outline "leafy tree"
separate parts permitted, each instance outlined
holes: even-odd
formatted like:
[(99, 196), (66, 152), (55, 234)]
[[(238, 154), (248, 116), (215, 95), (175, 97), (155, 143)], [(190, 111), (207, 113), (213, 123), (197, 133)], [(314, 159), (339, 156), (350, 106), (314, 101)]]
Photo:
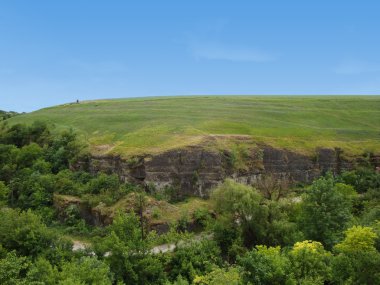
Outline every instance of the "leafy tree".
[(220, 253), (219, 249), (213, 241), (209, 240), (204, 240), (200, 241), (196, 241), (177, 246), (177, 247), (173, 253), (169, 262), (167, 266), (169, 270), (169, 275), (172, 280), (180, 275), (185, 278), (190, 282), (197, 276), (204, 275), (212, 271), (214, 266), (220, 266), (222, 261), (220, 257)]
[(292, 245), (297, 241), (302, 240), (302, 234), (298, 228), (296, 221), (291, 221), (291, 216), (295, 210), (295, 206), (294, 203), (284, 200), (275, 201), (271, 200), (267, 200), (264, 202), (268, 209), (267, 223), (266, 234), (265, 243), (266, 245), (275, 246), (279, 245), (282, 246), (288, 246)]
[(224, 220), (230, 223), (234, 223), (241, 227), (244, 241), (246, 245), (257, 244), (264, 240), (266, 235), (266, 231), (268, 214), (268, 208), (261, 203), (263, 199), (257, 190), (251, 187), (237, 183), (227, 178), (224, 183), (214, 190), (211, 197), (215, 204), (215, 208), (218, 214), (225, 217)]
[(340, 243), (335, 246), (334, 248), (340, 252), (349, 253), (365, 252), (377, 250), (374, 247), (377, 236), (371, 227), (353, 226), (345, 232), (346, 236), (344, 240)]
[(220, 215), (216, 221), (214, 222), (213, 229), (214, 240), (216, 241), (219, 247), (224, 258), (231, 262), (235, 261), (237, 256), (241, 254), (245, 251), (241, 237), (242, 237), (241, 229), (237, 223), (231, 222), (231, 218), (224, 215)]
[(358, 193), (364, 193), (368, 191), (370, 189), (379, 189), (380, 187), (380, 174), (375, 172), (374, 169), (361, 167), (355, 170), (346, 172), (343, 172), (340, 177), (337, 178), (346, 184), (352, 185)]
[(334, 279), (337, 283), (344, 282), (347, 284), (380, 284), (380, 274), (378, 269), (380, 268), (380, 254), (375, 247), (375, 243), (377, 236), (373, 229), (369, 227), (354, 226), (346, 231), (346, 236), (344, 240), (335, 246), (335, 250), (337, 255), (334, 259), (333, 265), (334, 273)]
[(34, 172), (29, 168), (19, 172), (18, 177), (14, 178), (9, 185), (11, 191), (12, 205), (16, 205), (23, 209), (35, 209), (46, 206), (52, 206), (53, 194), (55, 187), (54, 180), (54, 176), (50, 175), (42, 175), (38, 172)]
[(23, 168), (30, 167), (34, 164), (35, 161), (42, 157), (43, 153), (43, 149), (37, 144), (36, 143), (32, 143), (21, 148), (20, 151), (17, 156), (16, 161), (19, 169)]
[(85, 192), (86, 186), (83, 185), (87, 184), (90, 181), (92, 177), (88, 177), (87, 175), (82, 175), (87, 177), (85, 178), (79, 178), (78, 180), (78, 176), (81, 176), (82, 172), (76, 173), (66, 169), (61, 171), (56, 175), (54, 176), (55, 180), (54, 184), (55, 186), (55, 192), (60, 194), (73, 195), (80, 196)]
[(56, 285), (59, 274), (57, 267), (52, 266), (50, 262), (46, 259), (41, 257), (39, 257), (30, 267), (29, 271), (28, 271), (26, 279), (27, 279), (29, 283), (38, 282), (39, 282), (45, 285)]
[(7, 254), (4, 258), (0, 259), (0, 284), (7, 285), (19, 285), (28, 284), (24, 278), (27, 270), (30, 265), (26, 257), (18, 257), (14, 251)]
[(256, 248), (248, 252), (243, 256), (238, 259), (238, 263), (243, 269), (242, 277), (243, 277), (244, 284), (269, 284), (267, 285), (276, 284), (285, 284), (290, 265), (289, 259), (285, 256), (281, 254), (281, 250), (280, 247), (276, 247), (256, 246)]
[(171, 283), (170, 281), (166, 281), (165, 285), (190, 285), (190, 283), (180, 275), (176, 278), (176, 280)]
[(350, 198), (345, 196), (336, 189), (334, 179), (330, 173), (326, 176), (314, 181), (310, 188), (307, 191), (303, 198), (303, 212), (301, 218), (301, 225), (307, 238), (313, 240), (319, 241), (326, 245), (329, 249), (339, 240), (341, 233), (345, 228), (352, 217), (350, 210), (352, 206)]
[(28, 128), (26, 125), (20, 124), (16, 124), (6, 129), (5, 131), (3, 130), (0, 136), (0, 142), (4, 144), (16, 145), (17, 147), (21, 147), (29, 143), (28, 134)]
[(331, 267), (330, 269), (331, 254), (323, 249), (323, 245), (319, 242), (306, 240), (302, 242), (297, 242), (289, 253), (289, 258), (291, 262), (291, 269), (292, 275), (298, 284), (325, 284), (331, 277)]
[(162, 262), (157, 257), (150, 254), (151, 243), (151, 239), (148, 235), (145, 239), (142, 239), (141, 234), (140, 224), (138, 219), (134, 213), (118, 213), (115, 217), (112, 224), (107, 228), (108, 235), (95, 249), (100, 257), (106, 255), (105, 260), (109, 265), (114, 275), (116, 280), (122, 281), (128, 284), (157, 284), (162, 283), (165, 279)]
[(32, 125), (28, 126), (23, 124), (16, 124), (5, 128), (0, 134), (0, 142), (6, 144), (10, 144), (15, 145), (20, 148), (31, 143), (36, 143), (41, 146), (49, 144), (51, 140), (51, 134), (49, 129), (46, 123), (38, 121), (34, 121)]
[(120, 182), (118, 176), (113, 174), (114, 175), (107, 175), (103, 173), (102, 173), (97, 176), (97, 177), (93, 179), (89, 182), (88, 187), (89, 188), (88, 192), (95, 194), (99, 194), (103, 192), (116, 192), (119, 190), (120, 186)]
[(10, 192), (9, 188), (3, 183), (5, 182), (0, 181), (0, 207), (6, 205), (8, 201), (10, 193)]
[(71, 163), (74, 163), (78, 158), (85, 147), (84, 145), (80, 143), (75, 132), (72, 129), (63, 131), (60, 135), (55, 137), (52, 142), (46, 154), (47, 161), (51, 163), (53, 173), (57, 173), (62, 170), (69, 168)]
[(29, 142), (34, 142), (41, 146), (47, 145), (50, 144), (52, 139), (51, 132), (47, 123), (40, 121), (36, 121), (32, 123), (32, 125), (28, 128), (28, 132)]
[(235, 267), (228, 268), (226, 269), (217, 267), (207, 274), (202, 276), (196, 276), (194, 280), (193, 279), (193, 284), (206, 285), (237, 285), (242, 284), (242, 282), (239, 269)]
[(59, 275), (61, 280), (61, 284), (72, 280), (73, 281), (80, 282), (81, 284), (96, 285), (103, 285), (112, 284), (112, 275), (109, 266), (105, 263), (99, 260), (94, 257), (83, 257), (69, 262), (65, 262), (62, 266), (62, 270)]
[[(51, 252), (58, 253), (57, 247), (61, 247), (61, 240), (50, 230), (42, 222), (40, 217), (35, 214), (30, 210), (23, 212), (17, 210), (6, 208), (0, 209), (0, 243), (8, 250), (16, 250), (21, 255), (35, 257), (41, 253), (48, 254)], [(71, 251), (71, 247), (68, 245), (66, 249)]]
[(14, 116), (18, 115), (18, 113), (13, 111), (6, 111), (0, 110), (0, 121), (3, 120), (5, 120)]
[(288, 245), (292, 244), (299, 239), (300, 234), (297, 228), (297, 224), (291, 221), (288, 214), (292, 206), (284, 200), (265, 200), (257, 190), (251, 187), (237, 183), (227, 179), (224, 183), (217, 188), (212, 194), (212, 196), (218, 216), (214, 231), (215, 236), (223, 251), (223, 254), (232, 257), (231, 254), (227, 254), (228, 248), (239, 239), (240, 232), (243, 242), (246, 246), (251, 246), (256, 244), (277, 245)]
[(334, 187), (335, 190), (344, 196), (352, 200), (354, 200), (358, 198), (358, 194), (352, 185), (348, 185), (343, 183), (336, 183)]

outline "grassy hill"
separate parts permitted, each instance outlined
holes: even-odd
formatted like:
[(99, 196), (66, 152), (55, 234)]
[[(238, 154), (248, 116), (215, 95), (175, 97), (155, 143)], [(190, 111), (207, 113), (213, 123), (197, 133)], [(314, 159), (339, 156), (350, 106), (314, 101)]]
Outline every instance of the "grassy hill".
[(380, 96), (311, 96), (305, 97), (295, 96), (291, 97), (277, 96), (189, 96), (187, 97), (162, 97), (85, 101), (78, 104), (67, 104), (43, 109), (9, 119), (9, 123), (29, 123), (35, 120), (43, 120), (55, 124), (58, 129), (71, 127), (79, 132), (90, 143), (92, 151), (100, 153), (119, 153), (125, 155), (160, 152), (172, 148), (198, 143), (210, 135), (220, 135), (224, 138), (233, 137), (232, 135), (247, 135), (255, 141), (305, 152), (310, 151), (319, 146), (328, 147), (341, 147), (351, 154), (369, 151), (380, 152)]

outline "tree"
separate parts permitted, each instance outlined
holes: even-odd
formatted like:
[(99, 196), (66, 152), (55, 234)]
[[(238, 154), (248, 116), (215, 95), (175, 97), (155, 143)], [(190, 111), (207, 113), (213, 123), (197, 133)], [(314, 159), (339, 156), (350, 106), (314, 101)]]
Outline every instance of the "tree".
[[(58, 246), (59, 247), (66, 243), (61, 244), (61, 239), (59, 238), (50, 230), (46, 226), (41, 220), (42, 219), (30, 210), (23, 212), (17, 210), (6, 208), (0, 209), (0, 244), (8, 250), (16, 250), (19, 255), (35, 257), (40, 254), (51, 254), (51, 251), (58, 255)], [(70, 243), (66, 248), (67, 251), (71, 252)]]
[(208, 273), (212, 271), (215, 266), (220, 266), (222, 262), (220, 255), (220, 251), (215, 242), (210, 240), (203, 240), (199, 241), (195, 241), (181, 245), (178, 245), (171, 257), (166, 267), (169, 269), (169, 277), (173, 280), (180, 275), (184, 278), (191, 282), (198, 276), (206, 275)]
[(347, 224), (351, 219), (352, 215), (350, 211), (352, 206), (350, 198), (345, 196), (339, 192), (335, 186), (334, 179), (330, 173), (326, 177), (322, 177), (315, 181), (307, 191), (303, 198), (301, 222), (301, 225), (307, 238), (313, 240), (320, 241), (330, 249), (339, 239), (343, 230), (346, 228)]
[(151, 244), (151, 239), (149, 235), (142, 239), (140, 225), (138, 217), (133, 213), (117, 213), (111, 225), (107, 228), (108, 234), (100, 244), (95, 249), (99, 257), (106, 255), (105, 260), (109, 265), (114, 275), (116, 280), (125, 282), (127, 284), (156, 284), (162, 282), (165, 278), (163, 266), (158, 257), (150, 254)]
[(31, 167), (35, 161), (42, 157), (43, 153), (43, 149), (37, 144), (36, 143), (32, 143), (21, 148), (19, 153), (18, 154), (16, 159), (17, 163), (19, 169), (24, 168)]
[(258, 182), (258, 186), (259, 190), (263, 193), (265, 198), (272, 200), (278, 201), (279, 199), (284, 197), (289, 191), (289, 180), (286, 178), (277, 178), (273, 175), (272, 174), (268, 174), (263, 177)]
[(33, 282), (40, 282), (45, 285), (56, 285), (57, 283), (57, 279), (59, 279), (59, 273), (57, 267), (52, 266), (50, 262), (47, 259), (40, 257), (35, 260), (35, 261), (31, 266), (27, 274), (27, 278), (28, 282), (33, 284)]
[(289, 258), (291, 262), (291, 271), (295, 280), (296, 280), (297, 284), (320, 284), (322, 285), (331, 278), (331, 270), (330, 266), (331, 254), (325, 250), (320, 242), (306, 240), (302, 242), (297, 242), (289, 253)]
[(380, 266), (380, 253), (375, 249), (375, 244), (377, 236), (373, 229), (369, 227), (355, 226), (348, 229), (345, 233), (346, 237), (342, 242), (336, 245), (334, 249), (337, 254), (333, 261), (334, 279), (337, 282), (347, 282), (344, 284), (380, 284), (380, 274), (379, 270)]
[(246, 245), (258, 244), (265, 239), (266, 233), (268, 213), (268, 208), (264, 205), (262, 203), (263, 198), (257, 190), (251, 187), (237, 183), (227, 178), (219, 187), (215, 189), (211, 196), (212, 199), (215, 205), (215, 209), (220, 217), (225, 217), (224, 220), (229, 223), (237, 225), (241, 228), (244, 241)]
[(11, 190), (12, 205), (16, 205), (22, 209), (36, 209), (47, 206), (52, 206), (53, 194), (55, 187), (55, 181), (54, 176), (49, 174), (43, 175), (28, 168), (21, 171), (20, 170), (17, 176), (13, 179), (9, 185), (9, 187)]
[(10, 193), (10, 191), (8, 187), (3, 183), (5, 182), (0, 181), (0, 207), (6, 205), (8, 201)]
[(4, 258), (0, 259), (0, 284), (5, 285), (17, 285), (28, 284), (24, 278), (26, 272), (30, 265), (26, 257), (18, 257), (14, 251), (7, 254)]
[(358, 193), (364, 193), (368, 191), (370, 189), (379, 189), (380, 187), (380, 174), (375, 172), (372, 168), (366, 168), (362, 167), (355, 170), (347, 172), (343, 172), (340, 177), (338, 177), (339, 180), (346, 184), (352, 185)]
[(84, 145), (80, 143), (75, 132), (71, 128), (70, 130), (66, 130), (60, 133), (60, 135), (54, 138), (46, 154), (47, 161), (51, 163), (53, 173), (57, 173), (61, 170), (69, 168), (72, 163), (76, 161), (85, 147)]
[(83, 257), (69, 262), (65, 262), (62, 266), (62, 270), (59, 275), (63, 283), (66, 281), (73, 280), (82, 284), (95, 285), (103, 285), (112, 284), (112, 275), (109, 266), (105, 263), (101, 261), (94, 257)]
[(256, 246), (257, 247), (248, 252), (243, 256), (238, 259), (238, 263), (243, 269), (242, 275), (243, 279), (243, 284), (255, 284), (270, 285), (281, 284), (285, 284), (290, 265), (289, 259), (281, 253), (280, 247), (276, 247)]
[(242, 284), (242, 282), (239, 269), (235, 267), (231, 267), (226, 269), (217, 267), (214, 269), (209, 273), (205, 275), (201, 276), (196, 276), (194, 280), (193, 279), (193, 284), (206, 285), (237, 285)]
[(26, 125), (20, 124), (16, 124), (12, 126), (7, 128), (0, 134), (0, 142), (4, 144), (12, 144), (18, 146), (16, 147), (21, 147), (29, 143), (28, 136), (28, 128)]
[(120, 187), (120, 182), (118, 176), (114, 174), (112, 175), (107, 175), (103, 173), (101, 173), (95, 178), (90, 181), (88, 185), (88, 192), (93, 194), (108, 193), (110, 192), (113, 193), (118, 191)]

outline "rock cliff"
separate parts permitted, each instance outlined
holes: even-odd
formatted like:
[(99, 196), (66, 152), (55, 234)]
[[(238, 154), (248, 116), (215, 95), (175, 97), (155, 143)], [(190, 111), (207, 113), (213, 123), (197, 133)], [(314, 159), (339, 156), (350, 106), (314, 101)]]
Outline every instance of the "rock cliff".
[[(287, 180), (292, 183), (300, 182), (306, 184), (328, 171), (339, 173), (344, 170), (352, 169), (356, 164), (361, 163), (362, 158), (358, 157), (347, 159), (340, 149), (332, 149), (322, 148), (316, 149), (314, 155), (307, 155), (283, 149), (277, 149), (266, 145), (250, 147), (245, 150), (244, 155), (240, 157), (240, 166), (236, 166), (236, 154), (229, 150), (216, 150), (199, 145), (169, 151), (156, 155), (149, 155), (123, 159), (119, 156), (94, 156), (87, 162), (87, 168), (93, 173), (99, 172), (116, 173), (121, 180), (140, 183), (157, 191), (170, 187), (180, 197), (192, 196), (207, 197), (211, 189), (228, 177), (242, 183), (255, 185), (264, 177), (268, 175)], [(379, 165), (379, 157), (370, 158), (375, 167)]]

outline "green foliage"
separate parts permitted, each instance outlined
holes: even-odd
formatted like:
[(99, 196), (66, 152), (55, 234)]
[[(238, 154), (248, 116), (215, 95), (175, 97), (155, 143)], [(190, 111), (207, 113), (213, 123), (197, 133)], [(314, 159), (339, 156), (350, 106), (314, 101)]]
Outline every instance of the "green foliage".
[(41, 221), (39, 217), (30, 211), (22, 212), (15, 210), (4, 208), (0, 210), (1, 215), (0, 224), (0, 243), (9, 250), (17, 250), (18, 253), (25, 256), (36, 256), (51, 246), (53, 237), (52, 233), (47, 228)]
[(0, 181), (0, 208), (8, 203), (8, 200), (10, 195), (10, 191), (8, 187), (3, 183), (5, 182)]
[(35, 143), (31, 143), (31, 144), (23, 146), (20, 150), (16, 158), (16, 162), (20, 169), (21, 168), (27, 168), (32, 166), (36, 160), (40, 159), (41, 158), (43, 154), (43, 150), (42, 149), (39, 145)]
[(86, 192), (87, 188), (85, 185), (93, 178), (87, 173), (79, 172), (75, 172), (68, 170), (61, 170), (55, 177), (55, 192), (60, 194), (81, 196), (82, 194)]
[(0, 143), (14, 145), (18, 147), (22, 147), (32, 143), (36, 143), (42, 146), (51, 142), (51, 136), (50, 131), (46, 123), (39, 121), (35, 121), (32, 125), (28, 126), (21, 124), (16, 124), (9, 127), (4, 130), (4, 128), (0, 134)]
[(71, 281), (80, 282), (81, 284), (96, 285), (112, 285), (112, 275), (109, 266), (105, 263), (99, 260), (94, 257), (83, 257), (69, 262), (65, 262), (62, 266), (62, 270), (60, 273), (61, 284), (66, 284), (66, 282)]
[(182, 232), (188, 231), (187, 230), (190, 223), (190, 217), (187, 211), (183, 211), (180, 215), (180, 216), (177, 222), (177, 228), (176, 226), (177, 231)]
[(181, 246), (179, 244), (173, 253), (167, 266), (169, 270), (169, 276), (171, 280), (175, 279), (179, 275), (191, 282), (198, 276), (204, 275), (212, 271), (214, 266), (220, 266), (222, 262), (220, 255), (220, 251), (215, 242), (208, 240), (197, 241), (186, 243)]
[(229, 248), (233, 241), (239, 237), (235, 236), (240, 233), (243, 241), (246, 246), (250, 246), (259, 244), (276, 245), (291, 245), (295, 240), (299, 239), (300, 235), (296, 223), (290, 221), (289, 214), (291, 206), (288, 202), (280, 200), (278, 201), (264, 199), (262, 195), (254, 188), (234, 182), (228, 179), (214, 191), (211, 197), (214, 202), (218, 216), (216, 224), (214, 228), (216, 239), (220, 244), (222, 248)]
[(12, 192), (12, 199), (11, 203), (13, 206), (17, 206), (23, 209), (35, 209), (46, 206), (52, 206), (53, 193), (55, 188), (54, 177), (49, 174), (45, 175), (41, 175), (40, 173), (28, 169), (21, 172), (20, 173), (17, 178), (14, 178), (9, 185)]
[(208, 209), (202, 208), (197, 208), (193, 214), (193, 218), (196, 223), (204, 228), (205, 228), (210, 224), (211, 220), (211, 216)]
[(175, 281), (172, 282), (174, 283), (172, 283), (168, 281), (164, 284), (167, 285), (189, 285), (190, 283), (180, 275), (179, 275)]
[[(311, 187), (307, 191), (303, 198), (301, 224), (307, 239), (320, 241), (330, 249), (339, 240), (341, 233), (346, 227), (352, 216), (350, 211), (352, 207), (350, 197), (346, 197), (338, 191), (334, 182), (334, 178), (330, 175), (325, 176), (314, 181)], [(339, 188), (343, 188), (340, 183)]]
[(248, 165), (249, 155), (249, 150), (247, 145), (241, 144), (233, 144), (230, 151), (228, 158), (231, 165), (234, 169), (238, 171), (241, 170), (246, 170)]
[(380, 274), (379, 270), (380, 266), (380, 253), (375, 249), (375, 244), (377, 236), (373, 229), (369, 227), (354, 226), (346, 231), (346, 236), (344, 240), (335, 246), (335, 250), (337, 254), (333, 261), (334, 279), (337, 282), (346, 282), (343, 284), (380, 284)]
[(289, 258), (291, 262), (291, 271), (295, 280), (296, 280), (297, 284), (324, 284), (331, 279), (331, 270), (330, 266), (331, 258), (331, 253), (325, 251), (322, 244), (318, 242), (314, 241), (309, 241), (308, 240), (301, 242), (297, 242), (289, 253)]
[(18, 257), (15, 252), (9, 252), (5, 257), (0, 259), (0, 284), (5, 285), (17, 285), (28, 284), (24, 279), (26, 271), (30, 265), (26, 257)]
[[(1, 218), (0, 221), (0, 243), (8, 250), (16, 250), (18, 254), (25, 256), (30, 256), (35, 257), (43, 253), (47, 255), (55, 254), (56, 255), (60, 253), (60, 248), (65, 242), (61, 241), (56, 235), (43, 224), (40, 218), (30, 210), (23, 212), (16, 210), (5, 208), (0, 209)], [(70, 245), (66, 246), (65, 251), (71, 251)]]
[(231, 218), (224, 216), (220, 216), (214, 223), (213, 227), (213, 231), (214, 239), (218, 245), (221, 250), (222, 256), (226, 259), (231, 262), (235, 261), (237, 256), (245, 251), (243, 246), (242, 235), (242, 231), (240, 227), (235, 223), (231, 222)]
[(282, 254), (280, 247), (274, 247), (258, 246), (255, 248), (248, 252), (242, 257), (238, 258), (238, 264), (242, 267), (243, 271), (242, 276), (243, 280), (243, 284), (260, 284), (264, 285), (266, 284), (270, 285), (281, 284), (285, 284), (290, 267), (290, 263), (288, 258)]
[(280, 200), (276, 201), (272, 200), (266, 200), (264, 202), (268, 209), (268, 213), (266, 231), (266, 236), (265, 240), (260, 242), (265, 242), (266, 245), (274, 246), (278, 245), (283, 246), (289, 246), (293, 245), (297, 241), (302, 240), (303, 236), (302, 232), (298, 228), (297, 224), (291, 217), (297, 209), (295, 204), (286, 200)]
[(120, 280), (128, 284), (159, 284), (165, 280), (165, 276), (163, 272), (163, 265), (160, 261), (157, 256), (153, 256), (149, 252), (152, 242), (150, 236), (143, 238), (139, 220), (134, 213), (124, 214), (118, 213), (114, 219), (112, 224), (107, 228), (108, 234), (95, 248), (99, 256), (104, 256), (107, 251), (108, 253), (105, 260), (109, 265), (116, 280)]
[(70, 164), (75, 163), (80, 156), (85, 147), (85, 146), (80, 143), (75, 132), (71, 128), (70, 130), (66, 130), (60, 133), (56, 138), (55, 136), (51, 144), (51, 146), (48, 150), (46, 154), (46, 158), (51, 164), (53, 173), (57, 173), (62, 170), (69, 168)]
[(32, 283), (35, 282), (40, 282), (45, 285), (56, 285), (58, 280), (59, 280), (59, 273), (57, 267), (52, 266), (50, 262), (46, 259), (42, 257), (39, 257), (31, 266), (27, 274), (27, 278), (28, 282)]
[(8, 119), (14, 116), (18, 115), (18, 113), (13, 111), (6, 111), (0, 110), (0, 121)]
[(119, 179), (117, 175), (113, 174), (114, 175), (107, 175), (102, 173), (99, 175), (94, 179), (90, 180), (90, 181), (88, 185), (88, 192), (94, 194), (99, 194), (103, 192), (109, 192), (113, 193), (119, 191), (120, 185)]
[(193, 284), (206, 285), (237, 285), (242, 284), (242, 282), (239, 269), (235, 267), (228, 268), (226, 269), (217, 267), (207, 274), (202, 276), (198, 276), (193, 280)]
[[(45, 123), (36, 122), (29, 126), (23, 125), (15, 125), (11, 127), (6, 127), (0, 131), (0, 141), (9, 145), (0, 145), (0, 180), (4, 181), (10, 190), (8, 204), (13, 207), (15, 206), (25, 209), (38, 209), (52, 206), (53, 193), (55, 190), (55, 177), (52, 175), (62, 169), (67, 169), (71, 162), (75, 161), (81, 153), (83, 146), (77, 142), (76, 135), (72, 132), (66, 132), (53, 136)], [(58, 186), (62, 186), (57, 182)]]
[(219, 215), (227, 217), (226, 221), (230, 223), (236, 223), (241, 227), (244, 240), (246, 244), (256, 244), (265, 239), (266, 231), (265, 233), (268, 215), (268, 208), (264, 205), (261, 204), (263, 198), (256, 189), (234, 182), (228, 178), (224, 183), (214, 190), (211, 197), (215, 204), (215, 209)]
[(358, 193), (364, 193), (368, 191), (370, 189), (379, 189), (380, 187), (380, 173), (376, 173), (373, 169), (369, 168), (363, 168), (363, 167), (355, 170), (344, 172), (341, 174), (339, 178), (343, 183), (348, 184), (353, 186)]
[(340, 243), (335, 246), (336, 250), (340, 252), (349, 253), (353, 253), (362, 251), (364, 252), (377, 250), (374, 247), (377, 236), (373, 229), (369, 227), (354, 226), (345, 232), (346, 236), (344, 240)]
[[(83, 147), (73, 131), (52, 134), (44, 123), (36, 123), (30, 126), (3, 124), (0, 131), (0, 240), (0, 284), (143, 284), (288, 284), (380, 284), (380, 252), (380, 211), (379, 204), (380, 198), (379, 175), (372, 170), (362, 169), (344, 173), (335, 180), (331, 175), (316, 180), (306, 192), (301, 202), (295, 202), (277, 189), (264, 196), (254, 188), (227, 180), (214, 191), (211, 197), (215, 207), (215, 214), (207, 202), (193, 204), (189, 209), (178, 204), (174, 206), (185, 210), (175, 213), (176, 228), (162, 237), (148, 231), (147, 217), (151, 214), (155, 219), (164, 219), (173, 214), (160, 206), (168, 203), (149, 198), (140, 186), (121, 183), (116, 175), (108, 175), (101, 173), (94, 175), (84, 171), (74, 171), (71, 167), (82, 154)], [(113, 218), (113, 224), (103, 229), (96, 229), (85, 224), (82, 218), (83, 209), (74, 204), (64, 207), (65, 224), (59, 225), (53, 206), (53, 195), (57, 193), (76, 197), (64, 196), (71, 201), (85, 201), (91, 206), (111, 205), (131, 191), (133, 200), (124, 199), (115, 205), (121, 209), (132, 208), (140, 214), (118, 212)], [(95, 236), (92, 242), (92, 250), (72, 252), (72, 243), (48, 227), (54, 227), (62, 234), (80, 234), (79, 239)], [(178, 231), (186, 231), (191, 221), (212, 232), (198, 236), (183, 234)], [(158, 253), (152, 247), (163, 243), (177, 243), (174, 252)], [(165, 193), (161, 193), (161, 197), (171, 200), (179, 198), (177, 188), (173, 187)], [(245, 147), (234, 149), (237, 163), (248, 158)], [(296, 242), (304, 239), (295, 222), (298, 218), (306, 237), (317, 241)], [(350, 223), (368, 226), (355, 226), (346, 231), (343, 239), (343, 232)], [(333, 249), (332, 253), (325, 250), (320, 242)], [(244, 170), (245, 161), (237, 168)], [(193, 179), (198, 179), (195, 171)]]

